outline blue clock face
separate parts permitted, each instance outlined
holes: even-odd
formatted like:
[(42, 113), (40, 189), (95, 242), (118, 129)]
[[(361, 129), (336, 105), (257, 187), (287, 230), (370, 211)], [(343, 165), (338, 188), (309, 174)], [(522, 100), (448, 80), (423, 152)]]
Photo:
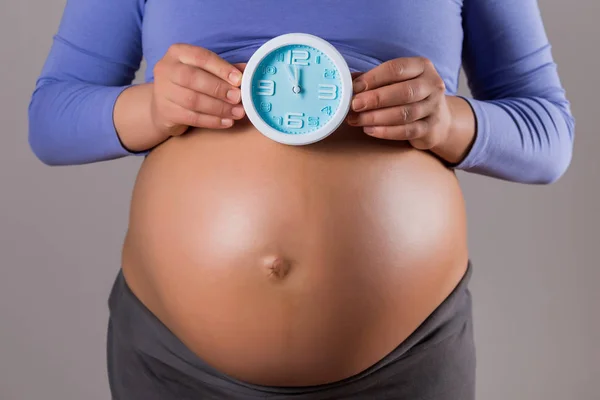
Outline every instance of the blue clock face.
[(282, 133), (295, 135), (313, 132), (326, 124), (338, 110), (343, 89), (340, 73), (331, 59), (318, 49), (305, 45), (288, 45), (279, 48), (268, 54), (258, 65), (252, 79), (252, 101), (260, 117), (271, 127)]

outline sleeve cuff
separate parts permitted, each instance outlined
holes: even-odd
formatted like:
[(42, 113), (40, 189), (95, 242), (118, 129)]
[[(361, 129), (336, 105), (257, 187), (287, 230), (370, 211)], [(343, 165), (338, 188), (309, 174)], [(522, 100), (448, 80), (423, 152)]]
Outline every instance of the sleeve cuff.
[(476, 127), (475, 139), (468, 153), (464, 159), (453, 168), (461, 170), (469, 170), (478, 166), (482, 163), (488, 147), (490, 127), (489, 117), (483, 102), (462, 96), (458, 96), (466, 101), (472, 109), (475, 117)]

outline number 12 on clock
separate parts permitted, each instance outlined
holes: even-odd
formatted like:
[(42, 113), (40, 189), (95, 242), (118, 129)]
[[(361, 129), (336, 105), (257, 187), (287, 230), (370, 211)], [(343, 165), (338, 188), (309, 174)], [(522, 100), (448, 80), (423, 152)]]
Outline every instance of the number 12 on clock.
[(306, 50), (301, 50), (295, 49), (284, 52), (277, 53), (277, 61), (292, 65), (307, 66), (311, 64), (307, 61), (310, 59), (310, 53)]

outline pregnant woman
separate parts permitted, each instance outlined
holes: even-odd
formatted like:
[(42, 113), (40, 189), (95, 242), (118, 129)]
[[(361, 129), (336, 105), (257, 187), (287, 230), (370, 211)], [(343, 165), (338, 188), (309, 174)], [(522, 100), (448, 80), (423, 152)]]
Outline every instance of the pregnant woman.
[[(468, 251), (464, 200), (454, 171), (458, 169), (499, 179), (530, 184), (548, 184), (560, 178), (571, 161), (574, 124), (535, 0), (383, 0), (379, 1), (91, 0), (69, 0), (30, 105), (30, 144), (37, 157), (48, 165), (73, 165), (104, 161), (132, 155), (145, 157), (135, 183), (121, 266), (109, 299), (108, 366), (112, 397), (121, 400), (230, 399), (330, 399), (467, 400), (474, 399), (475, 361), (469, 280), (472, 269)], [(240, 84), (245, 64), (259, 47), (272, 38), (290, 32), (308, 33), (327, 40), (342, 54), (354, 75), (352, 110), (342, 125), (328, 138), (307, 146), (283, 145), (264, 136), (250, 123), (240, 100)], [(456, 97), (461, 64), (466, 72), (473, 98)], [(148, 66), (143, 84), (131, 84), (143, 57)]]

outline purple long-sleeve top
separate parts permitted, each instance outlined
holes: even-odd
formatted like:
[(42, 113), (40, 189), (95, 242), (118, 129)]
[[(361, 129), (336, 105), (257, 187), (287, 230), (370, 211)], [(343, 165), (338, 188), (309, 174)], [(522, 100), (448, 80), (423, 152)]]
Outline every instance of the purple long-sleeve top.
[(574, 135), (574, 120), (560, 80), (536, 0), (288, 0), (284, 2), (275, 0), (68, 0), (59, 28), (31, 99), (29, 110), (29, 140), (31, 148), (40, 160), (49, 165), (70, 165), (96, 162), (145, 153), (130, 153), (120, 142), (113, 121), (113, 111), (117, 96), (131, 84), (143, 58), (147, 63), (145, 82), (153, 81), (153, 67), (173, 43), (187, 43), (207, 48), (231, 63), (246, 62), (258, 47), (275, 36), (291, 32), (311, 33), (329, 41), (341, 52), (353, 71), (366, 71), (388, 60), (401, 57), (422, 56), (431, 60), (446, 84), (449, 96), (457, 94), (460, 67), (464, 68), (473, 97), (466, 97), (476, 116), (476, 138), (466, 157), (455, 168), (520, 183), (552, 183), (563, 175), (571, 161)]

